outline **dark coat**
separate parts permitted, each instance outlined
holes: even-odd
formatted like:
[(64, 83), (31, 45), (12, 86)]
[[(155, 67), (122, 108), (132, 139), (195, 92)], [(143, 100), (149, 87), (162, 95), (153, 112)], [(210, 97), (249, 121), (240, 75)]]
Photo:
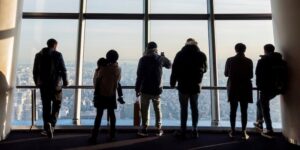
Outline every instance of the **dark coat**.
[(186, 45), (176, 55), (173, 63), (171, 76), (170, 81), (170, 83), (171, 87), (175, 87), (177, 81), (178, 83), (178, 91), (184, 94), (195, 94), (199, 93), (201, 88), (200, 85), (202, 81), (203, 75), (207, 70), (207, 60), (206, 55), (202, 52), (200, 50), (197, 45)]
[(33, 75), (34, 81), (37, 86), (45, 86), (51, 88), (57, 88), (62, 85), (60, 80), (62, 80), (64, 85), (67, 85), (67, 76), (65, 64), (61, 53), (53, 49), (47, 48), (43, 48), (42, 50), (35, 55), (35, 57), (33, 69)]
[[(274, 77), (272, 69), (272, 66), (277, 64), (280, 63), (286, 63), (286, 62), (282, 60), (282, 55), (279, 53), (275, 52), (267, 55), (262, 55), (260, 60), (258, 61), (255, 73), (256, 75), (256, 84), (258, 89), (271, 99), (272, 98), (276, 96), (276, 90), (274, 84)], [(287, 73), (287, 70), (282, 71), (286, 73)], [(287, 80), (287, 76), (283, 79)]]
[(253, 64), (252, 60), (248, 58), (243, 54), (238, 54), (235, 56), (231, 57), (227, 59), (225, 67), (225, 76), (228, 77), (227, 86), (228, 97), (228, 101), (238, 101), (252, 103), (253, 101), (252, 92), (253, 94), (252, 88), (252, 84), (251, 80), (253, 77)]
[(160, 95), (162, 92), (162, 86), (161, 82), (162, 76), (162, 67), (169, 68), (167, 69), (171, 68), (171, 64), (170, 60), (163, 56), (158, 55), (155, 51), (151, 50), (148, 50), (146, 54), (141, 58), (140, 58), (137, 71), (137, 77), (135, 87), (136, 92), (139, 93), (139, 92), (152, 95)]

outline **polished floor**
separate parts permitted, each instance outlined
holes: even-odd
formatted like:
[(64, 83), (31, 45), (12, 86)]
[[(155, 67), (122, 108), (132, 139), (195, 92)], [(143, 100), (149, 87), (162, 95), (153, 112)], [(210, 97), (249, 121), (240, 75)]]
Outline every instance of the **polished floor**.
[(0, 142), (0, 150), (16, 150), (20, 149), (25, 150), (33, 150), (37, 149), (48, 150), (67, 149), (69, 150), (76, 149), (80, 150), (85, 149), (112, 149), (145, 150), (157, 150), (161, 149), (172, 150), (180, 149), (193, 150), (239, 150), (289, 150), (296, 149), (300, 150), (300, 147), (292, 145), (286, 142), (283, 136), (279, 133), (277, 133), (275, 139), (271, 140), (265, 138), (254, 132), (250, 133), (250, 140), (246, 141), (241, 140), (239, 133), (235, 139), (230, 139), (225, 132), (216, 132), (218, 133), (204, 131), (199, 133), (199, 139), (192, 139), (190, 136), (185, 139), (179, 139), (173, 136), (172, 131), (169, 131), (161, 137), (157, 137), (153, 134), (148, 137), (143, 138), (137, 137), (136, 133), (132, 132), (119, 132), (115, 141), (108, 141), (107, 134), (103, 132), (99, 137), (98, 144), (93, 145), (88, 143), (87, 139), (90, 135), (88, 130), (82, 131), (75, 131), (77, 130), (68, 131), (60, 130), (55, 132), (55, 136), (51, 141), (46, 137), (41, 136), (39, 131), (14, 131), (8, 136), (7, 140)]

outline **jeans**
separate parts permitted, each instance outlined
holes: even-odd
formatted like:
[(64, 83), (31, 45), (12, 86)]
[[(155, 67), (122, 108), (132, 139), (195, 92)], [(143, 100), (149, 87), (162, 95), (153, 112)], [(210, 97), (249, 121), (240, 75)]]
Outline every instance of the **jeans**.
[(153, 106), (155, 113), (156, 122), (155, 126), (158, 128), (161, 128), (161, 120), (162, 116), (161, 109), (160, 100), (160, 96), (158, 95), (151, 95), (142, 93), (141, 96), (141, 110), (142, 122), (142, 126), (145, 128), (147, 128), (149, 124), (149, 108), (150, 102), (152, 99)]
[(271, 118), (270, 113), (270, 103), (269, 105), (270, 98), (262, 92), (260, 92), (258, 101), (257, 102), (257, 122), (262, 123), (264, 122), (262, 121), (265, 121), (267, 130), (269, 131), (273, 131)]
[[(55, 127), (61, 106), (62, 98), (62, 90), (60, 89), (50, 88), (45, 86), (41, 86), (40, 89), (41, 96), (42, 102), (43, 116), (44, 128), (48, 126), (46, 125), (50, 122), (52, 127)], [(45, 130), (47, 130), (46, 128)]]
[[(230, 116), (231, 130), (234, 131), (235, 131), (236, 115), (237, 110), (239, 101), (231, 101), (230, 104)], [(245, 131), (246, 130), (247, 120), (247, 116), (248, 102), (240, 102), (241, 117), (242, 127), (242, 131)]]
[(190, 100), (190, 106), (192, 113), (192, 123), (193, 129), (197, 129), (198, 121), (198, 115), (199, 117), (198, 108), (198, 94), (184, 94), (180, 92), (179, 93), (179, 99), (181, 110), (181, 128), (184, 132), (186, 130), (188, 115), (188, 103)]
[[(101, 125), (102, 115), (103, 117), (103, 111), (106, 109), (98, 108), (97, 107), (97, 112), (96, 117), (94, 123), (94, 127), (92, 131), (92, 137), (95, 138), (98, 136), (98, 132)], [(110, 121), (110, 136), (113, 137), (115, 136), (115, 132), (116, 120), (114, 109), (107, 109), (108, 116)]]

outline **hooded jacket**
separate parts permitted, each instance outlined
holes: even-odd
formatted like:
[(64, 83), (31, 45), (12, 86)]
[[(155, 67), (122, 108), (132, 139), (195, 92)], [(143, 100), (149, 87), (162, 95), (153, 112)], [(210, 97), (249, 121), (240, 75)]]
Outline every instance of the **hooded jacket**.
[(181, 51), (179, 51), (176, 55), (173, 63), (171, 76), (170, 81), (171, 87), (175, 87), (177, 81), (178, 83), (178, 89), (181, 93), (186, 94), (195, 94), (199, 93), (201, 88), (200, 85), (202, 81), (203, 75), (207, 70), (207, 62), (206, 55), (202, 52), (200, 50), (197, 45), (190, 45), (188, 44), (183, 47)]
[(162, 92), (162, 87), (161, 83), (162, 75), (162, 67), (164, 67), (168, 69), (171, 68), (171, 63), (169, 59), (163, 56), (158, 55), (156, 49), (148, 49), (145, 54), (142, 58), (140, 58), (137, 71), (137, 77), (135, 87), (135, 89), (137, 93), (141, 92), (141, 93), (153, 95), (160, 95)]

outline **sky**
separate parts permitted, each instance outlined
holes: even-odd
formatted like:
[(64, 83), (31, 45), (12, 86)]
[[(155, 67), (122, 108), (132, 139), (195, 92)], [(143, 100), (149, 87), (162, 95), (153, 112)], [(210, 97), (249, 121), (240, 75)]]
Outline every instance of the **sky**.
[[(108, 49), (115, 49), (119, 51), (120, 55), (120, 60), (137, 60), (142, 55), (143, 31), (143, 24), (142, 20), (87, 20), (86, 24), (84, 54), (84, 61), (96, 61), (98, 57), (103, 57)], [(35, 53), (45, 46), (48, 38), (54, 38), (58, 40), (59, 44), (58, 50), (62, 52), (66, 61), (74, 61), (76, 57), (77, 35), (78, 21), (69, 19), (65, 20), (44, 19), (22, 19), (21, 40), (19, 62), (28, 62), (33, 61)], [(257, 59), (261, 53), (263, 45), (267, 43), (273, 43), (273, 34), (272, 23), (270, 20), (256, 21), (219, 21), (215, 21), (217, 59), (224, 60), (228, 57), (234, 55), (234, 46), (237, 42), (241, 42), (247, 45), (246, 55), (253, 59)], [(192, 37), (198, 41), (200, 49), (208, 55), (208, 29), (206, 20), (198, 21), (175, 21), (149, 20), (149, 41), (153, 41), (157, 42), (159, 51), (164, 51), (169, 58), (173, 59), (175, 55), (182, 47), (186, 39)], [(150, 13), (206, 13), (206, 0), (150, 0)], [(142, 13), (143, 9), (142, 0), (87, 0), (87, 12), (92, 13)], [(270, 13), (270, 0), (215, 0), (215, 13)], [(23, 12), (78, 12), (79, 4), (79, 0), (24, 0)]]

